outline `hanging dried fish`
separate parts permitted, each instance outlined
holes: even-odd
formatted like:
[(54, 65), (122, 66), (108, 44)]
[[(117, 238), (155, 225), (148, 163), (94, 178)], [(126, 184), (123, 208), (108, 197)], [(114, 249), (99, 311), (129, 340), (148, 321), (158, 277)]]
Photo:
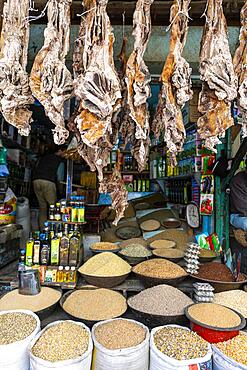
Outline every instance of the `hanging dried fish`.
[(120, 161), (120, 157), (118, 154), (118, 158), (114, 170), (112, 174), (109, 178), (105, 177), (103, 181), (101, 182), (99, 192), (102, 193), (109, 193), (111, 197), (112, 201), (111, 209), (116, 210), (116, 216), (114, 222), (113, 220), (113, 225), (117, 225), (119, 221), (124, 215), (125, 210), (128, 205), (128, 192), (123, 181), (120, 169), (121, 166)]
[(53, 131), (55, 144), (63, 144), (69, 136), (69, 131), (65, 128), (64, 113), (64, 102), (71, 97), (73, 90), (73, 81), (70, 73), (65, 64), (65, 59), (69, 50), (70, 22), (70, 7), (73, 0), (48, 0), (48, 23), (44, 33), (45, 42), (42, 48), (38, 53), (34, 61), (30, 77), (30, 86), (33, 94), (44, 107), (46, 114), (56, 127)]
[(188, 15), (190, 0), (175, 0), (170, 12), (171, 30), (169, 52), (162, 72), (161, 79), (162, 86), (160, 91), (157, 109), (152, 126), (152, 129), (158, 139), (162, 133), (170, 155), (171, 164), (176, 166), (176, 154), (182, 150), (185, 137), (185, 130), (183, 122), (182, 109), (184, 105), (192, 96), (191, 68), (187, 62), (182, 56), (183, 50), (186, 42), (188, 30)]
[(143, 58), (149, 39), (151, 31), (151, 24), (150, 7), (154, 0), (137, 0), (136, 7), (133, 18), (133, 35), (135, 39), (134, 45), (134, 49), (128, 60), (126, 68), (126, 82), (128, 90), (128, 103), (130, 111), (130, 115), (134, 122), (135, 126), (135, 134), (133, 154), (137, 161), (139, 170), (141, 171), (145, 169), (148, 154), (150, 126), (149, 123), (149, 114), (147, 100), (150, 95), (150, 87), (151, 77)]
[(207, 0), (206, 21), (201, 43), (200, 60), (200, 78), (202, 81), (202, 90), (199, 96), (198, 110), (202, 115), (198, 120), (197, 124), (200, 137), (205, 140), (205, 146), (211, 150), (216, 151), (215, 145), (221, 142), (217, 137), (223, 137), (226, 130), (234, 124), (234, 121), (231, 114), (231, 102), (237, 97), (237, 78), (235, 74), (229, 47), (227, 32), (227, 26), (223, 11), (222, 0)]
[(241, 112), (242, 116), (242, 129), (243, 137), (247, 137), (247, 0), (246, 0), (244, 5), (241, 11), (241, 26), (239, 38), (239, 45), (237, 49), (233, 60), (234, 68), (236, 74), (238, 78), (238, 106)]
[(1, 35), (0, 66), (0, 109), (5, 120), (10, 124), (14, 126), (18, 129), (19, 134), (29, 136), (32, 112), (27, 107), (33, 103), (29, 82), (28, 75), (26, 71), (29, 37), (29, 24), (27, 20), (29, 12), (29, 0), (7, 0), (4, 5), (3, 12), (3, 23)]

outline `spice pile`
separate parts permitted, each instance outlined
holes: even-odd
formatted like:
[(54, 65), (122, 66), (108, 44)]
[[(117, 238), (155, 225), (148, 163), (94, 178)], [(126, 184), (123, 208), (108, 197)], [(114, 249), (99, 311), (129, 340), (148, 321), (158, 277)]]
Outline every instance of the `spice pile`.
[(229, 341), (222, 342), (215, 344), (216, 347), (228, 357), (243, 365), (247, 365), (247, 335), (243, 333), (240, 332), (240, 334), (232, 339), (228, 340)]
[(121, 258), (113, 253), (109, 252), (104, 252), (92, 257), (85, 263), (80, 267), (79, 272), (86, 275), (104, 277), (112, 277), (119, 276), (127, 274), (131, 271), (131, 266)]
[(208, 343), (194, 332), (182, 328), (172, 327), (165, 327), (157, 331), (156, 331), (153, 337), (155, 346), (157, 347), (157, 349), (167, 356), (175, 359), (180, 361), (183, 360), (190, 360), (203, 357), (207, 354), (208, 350)]
[(215, 258), (217, 256), (215, 251), (207, 249), (201, 249), (200, 252), (200, 256), (198, 257), (203, 258)]
[(214, 294), (214, 303), (220, 304), (235, 310), (241, 314), (246, 318), (247, 318), (247, 292), (240, 290), (231, 290), (229, 291), (222, 292)]
[(188, 312), (191, 318), (201, 323), (212, 327), (221, 328), (231, 328), (239, 326), (241, 322), (240, 316), (230, 309), (225, 307), (218, 304), (210, 303), (199, 303), (189, 307)]
[(157, 249), (154, 249), (153, 254), (158, 257), (161, 257), (169, 259), (182, 259), (184, 256), (184, 252), (180, 250), (176, 249), (168, 249), (161, 248)]
[(18, 288), (4, 295), (0, 300), (0, 310), (25, 309), (30, 310), (34, 312), (38, 312), (39, 311), (47, 308), (58, 302), (61, 297), (62, 293), (58, 290), (47, 287), (42, 287), (40, 293), (36, 295), (32, 296), (24, 295), (19, 293)]
[(147, 239), (147, 242), (150, 244), (159, 239), (160, 240), (164, 239), (168, 240), (173, 241), (176, 243), (178, 249), (180, 249), (184, 251), (186, 248), (186, 244), (188, 243), (189, 239), (188, 235), (185, 231), (174, 229), (169, 229), (164, 231), (159, 233), (159, 234)]
[(159, 221), (154, 219), (149, 219), (151, 220), (147, 220), (141, 223), (140, 228), (144, 231), (148, 232), (150, 231), (154, 231), (159, 229), (161, 225)]
[(93, 251), (114, 251), (119, 249), (118, 245), (114, 244), (115, 243), (105, 242), (98, 242), (91, 245), (90, 248)]
[(12, 312), (0, 315), (0, 345), (5, 345), (13, 343), (19, 341), (23, 340), (33, 333), (37, 326), (37, 322), (34, 317), (25, 313)]
[(143, 246), (139, 244), (130, 244), (130, 245), (125, 247), (121, 250), (120, 255), (126, 256), (129, 257), (150, 257), (152, 254), (152, 252)]
[(191, 299), (178, 289), (174, 287), (167, 285), (163, 284), (146, 289), (142, 291), (138, 294), (128, 299), (128, 305), (132, 308), (139, 311), (153, 315), (170, 316), (183, 315), (185, 308), (194, 303)]
[[(215, 262), (211, 262), (211, 263), (204, 264), (200, 266), (198, 273), (196, 276), (199, 278), (217, 281), (226, 282), (232, 282), (236, 281), (234, 276), (231, 271), (226, 265), (219, 263)], [(238, 281), (242, 281), (245, 280), (245, 276), (243, 274), (239, 274), (239, 276)]]
[(98, 325), (95, 330), (94, 333), (96, 340), (103, 346), (108, 349), (113, 350), (126, 348), (135, 347), (144, 341), (146, 337), (146, 330), (142, 326), (137, 323), (133, 321), (122, 319), (117, 319), (112, 321)]
[(121, 316), (125, 312), (127, 308), (126, 300), (120, 293), (107, 289), (84, 289), (75, 291), (70, 294), (66, 300), (63, 305), (63, 309), (68, 313), (73, 316), (82, 319), (92, 321), (96, 321), (105, 320)]
[(143, 245), (145, 247), (147, 247), (148, 244), (147, 243), (143, 238), (130, 238), (132, 239), (125, 240), (120, 243), (120, 247), (123, 248), (132, 244), (136, 244)]
[(156, 240), (151, 243), (150, 246), (153, 249), (169, 249), (174, 248), (176, 247), (176, 243), (175, 242), (170, 240), (160, 239), (161, 240)]
[(89, 342), (89, 334), (82, 326), (77, 324), (70, 321), (66, 321), (50, 327), (46, 330), (42, 334), (34, 345), (31, 350), (32, 354), (37, 357), (51, 362), (63, 361), (71, 359), (75, 359), (83, 355), (87, 351)]
[(156, 278), (173, 279), (185, 276), (187, 275), (184, 269), (178, 265), (174, 263), (164, 259), (163, 259), (158, 258), (154, 259), (142, 262), (133, 268), (133, 272), (149, 277)]

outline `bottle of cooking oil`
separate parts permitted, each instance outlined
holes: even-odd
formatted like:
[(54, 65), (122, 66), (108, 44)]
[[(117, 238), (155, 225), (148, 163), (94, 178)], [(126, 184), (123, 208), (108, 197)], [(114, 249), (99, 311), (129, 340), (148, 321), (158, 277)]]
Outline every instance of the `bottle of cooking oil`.
[(78, 233), (78, 229), (77, 225), (75, 225), (74, 232), (71, 238), (70, 237), (69, 254), (69, 265), (72, 266), (76, 266), (79, 261), (79, 257), (80, 241), (80, 234)]
[(60, 243), (60, 239), (57, 234), (57, 231), (51, 241), (51, 265), (58, 265), (59, 263), (59, 253)]
[(69, 272), (70, 268), (69, 266), (66, 266), (63, 273), (63, 282), (65, 283), (69, 283), (70, 281), (70, 270)]
[(63, 282), (63, 277), (64, 271), (63, 270), (63, 266), (59, 266), (57, 273), (57, 282)]
[(60, 241), (60, 265), (65, 266), (69, 265), (68, 264), (69, 250), (69, 243), (68, 230), (68, 226), (66, 223), (65, 226), (64, 233)]

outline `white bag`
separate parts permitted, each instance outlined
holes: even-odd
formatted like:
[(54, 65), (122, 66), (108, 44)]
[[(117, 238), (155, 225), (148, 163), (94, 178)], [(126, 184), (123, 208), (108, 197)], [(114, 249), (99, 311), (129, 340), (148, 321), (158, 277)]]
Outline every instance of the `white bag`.
[(37, 315), (32, 312), (28, 310), (9, 310), (7, 311), (1, 311), (0, 314), (1, 315), (14, 312), (19, 313), (24, 313), (28, 314), (33, 317), (34, 317), (37, 323), (36, 327), (32, 334), (23, 340), (15, 342), (10, 344), (4, 345), (0, 345), (0, 370), (29, 370), (30, 362), (28, 350), (28, 347), (31, 341), (37, 334), (40, 330), (40, 321)]
[(94, 343), (94, 349), (92, 366), (92, 370), (149, 370), (149, 337), (150, 337), (148, 328), (142, 324), (133, 320), (128, 320), (137, 324), (144, 328), (146, 332), (146, 337), (144, 341), (140, 344), (135, 347), (122, 349), (112, 350), (107, 349), (100, 344), (96, 339), (94, 333), (98, 325), (116, 320), (126, 320), (128, 319), (111, 319), (95, 324), (92, 329), (92, 336)]
[(213, 353), (213, 369), (216, 370), (247, 370), (247, 366), (243, 365), (228, 357), (217, 348), (216, 346), (212, 345)]
[(45, 370), (49, 369), (68, 370), (90, 370), (91, 366), (92, 353), (93, 347), (90, 330), (87, 326), (80, 322), (71, 321), (66, 319), (66, 322), (71, 322), (80, 326), (84, 328), (88, 332), (89, 338), (89, 342), (87, 351), (81, 356), (75, 359), (65, 360), (66, 361), (51, 362), (37, 357), (32, 354), (31, 350), (34, 345), (43, 333), (49, 328), (65, 321), (57, 321), (52, 323), (48, 325), (34, 338), (30, 344), (29, 348), (30, 360), (30, 370)]
[(190, 331), (188, 328), (175, 325), (169, 325), (165, 326), (155, 327), (151, 332), (150, 343), (150, 370), (189, 370), (192, 365), (194, 370), (196, 365), (198, 370), (203, 369), (212, 370), (212, 351), (211, 346), (212, 345), (208, 344), (208, 351), (207, 355), (202, 358), (187, 360), (180, 361), (169, 357), (164, 354), (158, 350), (154, 343), (154, 334), (159, 330), (165, 327), (172, 327), (185, 329)]

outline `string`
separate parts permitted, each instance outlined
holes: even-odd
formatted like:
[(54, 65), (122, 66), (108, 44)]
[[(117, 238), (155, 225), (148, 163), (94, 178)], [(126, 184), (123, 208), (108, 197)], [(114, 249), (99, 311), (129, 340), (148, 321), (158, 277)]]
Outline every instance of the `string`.
[(77, 14), (78, 17), (82, 17), (86, 14), (92, 11), (97, 8), (96, 6), (86, 11), (81, 14)]
[(179, 15), (182, 15), (186, 17), (190, 20), (192, 20), (192, 18), (190, 18), (188, 13), (189, 12), (191, 8), (190, 9), (189, 7), (188, 12), (184, 12), (184, 11), (179, 10), (168, 27), (166, 28), (166, 32), (168, 32)]
[(36, 11), (37, 13), (38, 9), (35, 9), (35, 1), (33, 0), (29, 0), (29, 9), (27, 10), (32, 11)]
[(201, 18), (205, 16), (206, 20), (206, 23), (208, 23), (207, 11), (208, 9), (209, 4), (209, 0), (207, 0), (206, 6), (204, 11), (200, 18)]
[(37, 20), (45, 16), (46, 11), (49, 3), (49, 0), (48, 0), (44, 8), (38, 16), (29, 16), (25, 18), (24, 17), (24, 21), (27, 21), (29, 24), (29, 22)]
[(123, 22), (122, 27), (123, 38), (124, 40), (125, 34), (125, 10), (122, 14), (122, 18)]

